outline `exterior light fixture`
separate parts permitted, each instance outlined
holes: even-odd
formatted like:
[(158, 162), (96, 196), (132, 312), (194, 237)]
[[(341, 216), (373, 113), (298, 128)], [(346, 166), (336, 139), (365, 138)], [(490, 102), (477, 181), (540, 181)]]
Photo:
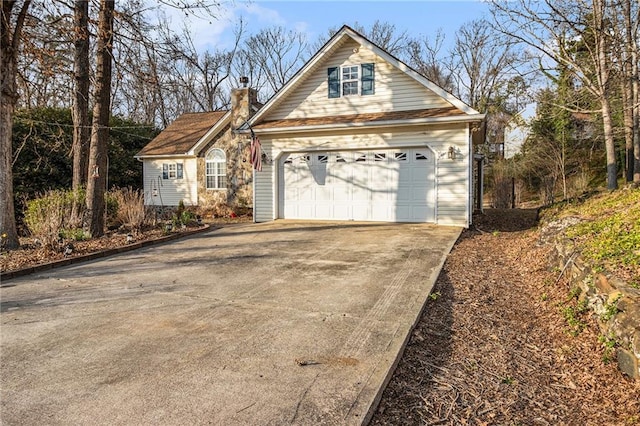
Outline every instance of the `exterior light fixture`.
[(261, 160), (263, 164), (272, 164), (273, 162), (271, 158), (269, 158), (267, 154), (263, 152), (261, 155)]
[(451, 146), (450, 146), (448, 150), (447, 157), (452, 160), (455, 160), (457, 155), (455, 147)]

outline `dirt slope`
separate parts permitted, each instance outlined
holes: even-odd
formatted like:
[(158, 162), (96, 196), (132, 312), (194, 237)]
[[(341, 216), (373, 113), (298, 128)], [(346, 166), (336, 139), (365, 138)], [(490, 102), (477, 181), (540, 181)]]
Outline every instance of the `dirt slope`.
[(602, 357), (616, 357), (605, 351), (593, 318), (585, 317), (586, 329), (575, 337), (570, 334), (563, 308), (572, 304), (570, 290), (562, 280), (557, 282), (558, 272), (549, 272), (547, 259), (548, 248), (539, 246), (535, 226), (536, 210), (490, 210), (475, 220), (475, 228), (464, 232), (448, 259), (422, 317), (413, 334), (402, 359), (384, 394), (372, 424), (481, 425), (507, 424), (538, 425), (625, 425), (640, 424), (640, 381), (635, 382), (622, 375), (613, 362), (606, 364)]

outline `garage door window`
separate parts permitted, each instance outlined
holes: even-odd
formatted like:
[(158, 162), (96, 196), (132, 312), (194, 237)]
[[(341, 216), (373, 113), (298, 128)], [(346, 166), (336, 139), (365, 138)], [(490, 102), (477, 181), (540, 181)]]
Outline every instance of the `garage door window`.
[(405, 152), (398, 152), (394, 154), (394, 157), (396, 161), (407, 161), (407, 153)]

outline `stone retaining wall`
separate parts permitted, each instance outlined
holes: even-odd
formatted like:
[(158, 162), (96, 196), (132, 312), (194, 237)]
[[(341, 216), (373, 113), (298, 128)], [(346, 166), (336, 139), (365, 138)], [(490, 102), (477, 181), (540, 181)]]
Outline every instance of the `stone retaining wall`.
[(578, 286), (581, 290), (580, 299), (585, 300), (596, 316), (601, 331), (604, 336), (615, 339), (617, 348), (617, 359), (619, 367), (625, 374), (636, 379), (640, 379), (640, 289), (632, 287), (627, 283), (614, 277), (606, 276), (593, 270), (570, 246), (561, 240), (553, 243), (555, 248), (553, 263), (569, 278), (574, 286)]

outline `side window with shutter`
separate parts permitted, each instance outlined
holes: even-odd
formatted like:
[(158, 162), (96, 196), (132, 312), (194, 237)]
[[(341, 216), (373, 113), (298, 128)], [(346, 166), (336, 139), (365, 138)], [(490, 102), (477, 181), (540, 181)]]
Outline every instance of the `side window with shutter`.
[(162, 166), (162, 179), (168, 179), (169, 176), (168, 165), (167, 163), (163, 163)]
[(328, 70), (328, 98), (340, 98), (340, 67), (329, 67)]
[(177, 163), (176, 165), (177, 167), (177, 171), (176, 178), (179, 179), (183, 179), (183, 164), (181, 163)]
[(361, 64), (362, 71), (361, 84), (361, 95), (373, 95), (375, 91), (375, 74), (374, 63)]

